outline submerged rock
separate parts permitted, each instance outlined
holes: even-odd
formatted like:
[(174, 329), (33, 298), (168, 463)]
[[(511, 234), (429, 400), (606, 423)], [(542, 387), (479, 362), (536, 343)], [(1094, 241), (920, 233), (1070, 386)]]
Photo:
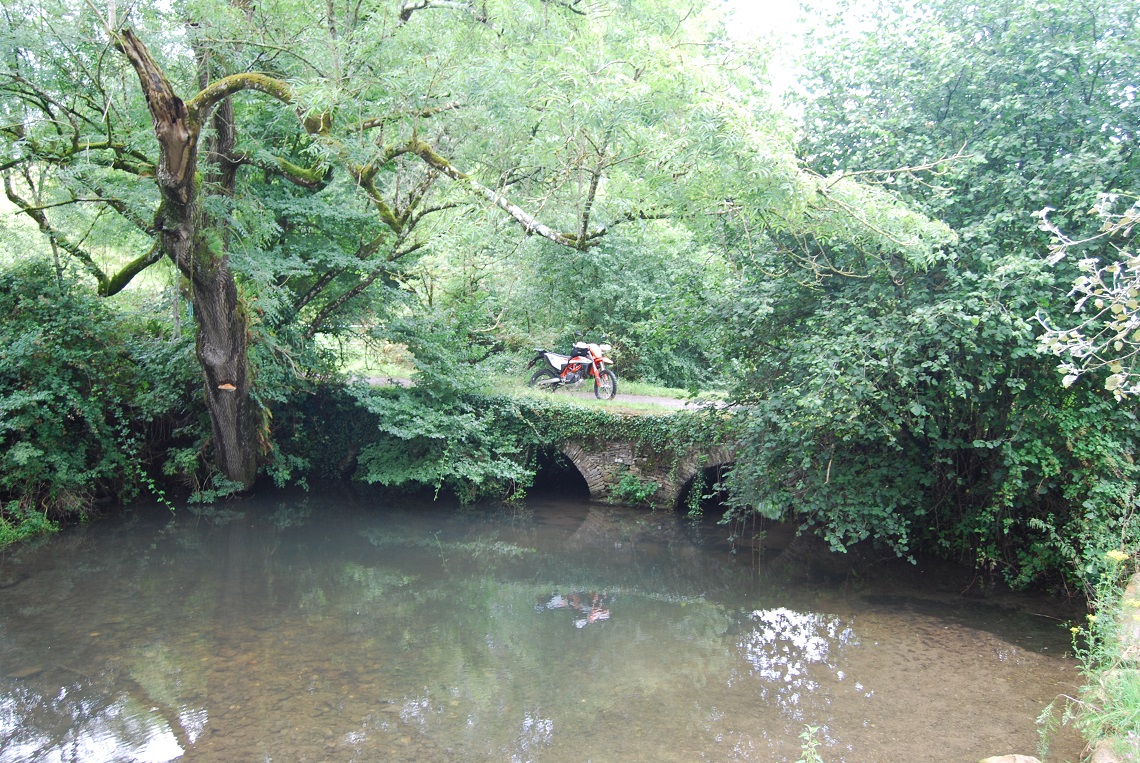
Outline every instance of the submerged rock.
[(8, 673), (9, 678), (20, 680), (28, 678), (38, 674), (43, 671), (43, 667), (38, 665), (37, 665), (20, 668)]

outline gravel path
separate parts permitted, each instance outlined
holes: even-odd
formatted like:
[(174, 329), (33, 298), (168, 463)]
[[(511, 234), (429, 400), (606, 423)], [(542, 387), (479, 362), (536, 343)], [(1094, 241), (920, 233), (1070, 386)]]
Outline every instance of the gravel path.
[[(618, 405), (622, 404), (633, 405), (654, 405), (672, 410), (690, 409), (694, 410), (700, 407), (703, 403), (662, 396), (624, 394), (620, 390), (621, 385), (619, 380), (619, 391), (612, 402)], [(398, 386), (407, 387), (412, 385), (411, 379), (382, 376), (369, 376), (364, 378), (371, 386)], [(578, 399), (594, 399), (593, 386), (584, 384), (579, 388), (558, 390), (555, 394), (560, 397), (570, 397)]]

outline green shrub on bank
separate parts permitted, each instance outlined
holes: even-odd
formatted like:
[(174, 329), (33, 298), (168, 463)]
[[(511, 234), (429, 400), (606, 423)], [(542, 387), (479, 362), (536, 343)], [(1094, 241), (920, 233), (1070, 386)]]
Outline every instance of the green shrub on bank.
[(128, 499), (152, 482), (147, 475), (148, 441), (153, 439), (152, 427), (165, 411), (185, 407), (185, 388), (178, 383), (189, 345), (150, 339), (156, 327), (134, 315), (129, 321), (112, 310), (108, 304), (44, 262), (34, 260), (0, 272), (0, 454), (0, 543), (52, 530), (59, 519), (83, 517), (100, 501)]
[[(740, 454), (731, 481), (737, 514), (757, 511), (771, 518), (795, 521), (827, 538), (837, 548), (870, 539), (903, 554), (931, 553), (985, 569), (1020, 587), (1048, 582), (1083, 588), (1089, 553), (1120, 542), (1123, 524), (1136, 508), (1139, 475), (1140, 423), (1131, 409), (1117, 405), (1092, 376), (1063, 389), (1053, 360), (1037, 353), (1036, 327), (1027, 308), (1051, 299), (1054, 276), (1037, 260), (1007, 258), (999, 272), (981, 276), (950, 256), (925, 269), (874, 270), (866, 279), (831, 279), (817, 290), (780, 290), (759, 280), (741, 291), (749, 314), (739, 318), (739, 352), (752, 366), (735, 394), (742, 403)], [(764, 336), (763, 342), (747, 344), (750, 336)]]

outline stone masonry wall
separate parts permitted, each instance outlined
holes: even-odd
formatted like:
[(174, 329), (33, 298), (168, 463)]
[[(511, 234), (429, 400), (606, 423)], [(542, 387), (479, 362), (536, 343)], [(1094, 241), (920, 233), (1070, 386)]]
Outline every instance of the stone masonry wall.
[(592, 500), (611, 500), (614, 489), (626, 473), (632, 473), (643, 481), (655, 481), (660, 486), (652, 501), (657, 505), (673, 507), (676, 503), (681, 489), (702, 469), (732, 463), (735, 451), (729, 446), (717, 446), (710, 448), (690, 448), (675, 465), (671, 456), (665, 457), (648, 444), (637, 444), (629, 442), (571, 442), (562, 446), (561, 452), (573, 462), (586, 481)]

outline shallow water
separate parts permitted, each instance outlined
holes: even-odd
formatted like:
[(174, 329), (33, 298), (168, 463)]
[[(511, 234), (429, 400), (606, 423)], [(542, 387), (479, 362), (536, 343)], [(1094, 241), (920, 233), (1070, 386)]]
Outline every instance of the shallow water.
[[(722, 527), (580, 501), (531, 500), (525, 509), (458, 510), (337, 491), (320, 495), (267, 495), (201, 512), (142, 509), (0, 555), (0, 761), (796, 761), (808, 725), (825, 761), (975, 761), (987, 755), (1037, 751), (1036, 715), (1059, 693), (1072, 691), (1076, 676), (1063, 625), (1039, 614), (1049, 601), (975, 600), (958, 596), (960, 581), (905, 565), (877, 564), (854, 575), (810, 577), (799, 564), (758, 565), (729, 553)], [(1056, 739), (1049, 760), (1077, 760), (1081, 742), (1070, 734)]]

